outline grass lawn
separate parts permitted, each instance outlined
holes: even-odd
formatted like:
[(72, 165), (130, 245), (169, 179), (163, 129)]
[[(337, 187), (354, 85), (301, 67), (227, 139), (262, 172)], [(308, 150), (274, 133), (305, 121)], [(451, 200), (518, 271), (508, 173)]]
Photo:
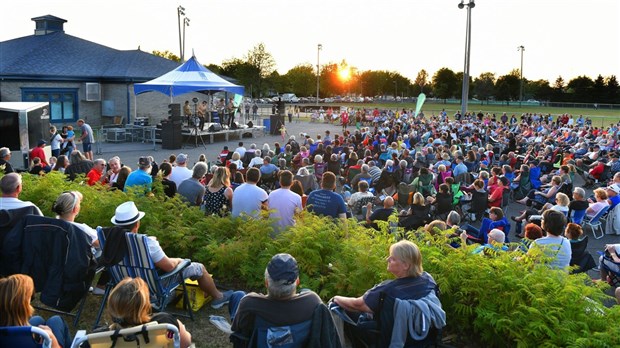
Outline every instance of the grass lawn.
[[(565, 113), (569, 113), (576, 119), (581, 115), (591, 118), (594, 126), (606, 126), (610, 123), (620, 121), (620, 110), (604, 109), (600, 108), (597, 110), (591, 108), (535, 106), (503, 105), (487, 105), (480, 102), (473, 103), (468, 103), (468, 109), (476, 112), (480, 111), (494, 113), (499, 117), (504, 111), (509, 115), (515, 114), (518, 117), (523, 113), (527, 112), (557, 115)], [(330, 106), (335, 107), (346, 106), (354, 108), (359, 108), (400, 109), (404, 108), (410, 110), (416, 107), (415, 103), (409, 102), (398, 103), (394, 102), (388, 103), (346, 103), (320, 104), (324, 109)], [(444, 108), (450, 117), (458, 110), (460, 110), (460, 104), (450, 103), (444, 103), (437, 101), (426, 101), (422, 109), (427, 116), (437, 114)], [(313, 107), (313, 104), (308, 104), (309, 108)]]

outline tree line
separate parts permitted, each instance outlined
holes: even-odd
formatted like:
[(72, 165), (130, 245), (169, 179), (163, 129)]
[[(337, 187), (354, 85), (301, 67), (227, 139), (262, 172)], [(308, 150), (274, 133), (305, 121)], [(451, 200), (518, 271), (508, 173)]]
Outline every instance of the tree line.
[[(320, 86), (319, 90), (320, 98), (349, 95), (354, 96), (376, 96), (415, 97), (422, 91), (429, 97), (444, 99), (460, 99), (462, 92), (463, 73), (454, 71), (446, 67), (440, 69), (431, 76), (422, 68), (413, 81), (397, 72), (381, 70), (372, 70), (362, 71), (350, 66), (344, 60), (340, 63), (321, 64), (319, 78)], [(247, 95), (256, 98), (284, 93), (294, 93), (298, 96), (317, 96), (317, 67), (308, 63), (297, 65), (281, 76), (276, 69), (276, 61), (261, 42), (251, 49), (241, 58), (232, 58), (225, 61), (220, 65), (210, 64), (205, 66), (214, 72), (235, 79), (238, 84), (245, 86)], [(574, 78), (567, 82), (560, 75), (552, 84), (547, 80), (529, 80), (524, 77), (522, 100), (534, 99), (539, 101), (562, 102), (620, 104), (620, 88), (615, 75), (605, 77), (599, 74), (595, 79), (582, 75)], [(521, 82), (519, 69), (515, 69), (504, 75), (498, 76), (491, 72), (484, 72), (473, 79), (470, 75), (469, 92), (470, 97), (482, 100), (518, 101), (521, 96)], [(153, 51), (153, 54), (177, 61), (179, 57), (168, 51)], [(350, 69), (351, 73), (349, 78), (343, 80), (339, 74), (342, 69)]]

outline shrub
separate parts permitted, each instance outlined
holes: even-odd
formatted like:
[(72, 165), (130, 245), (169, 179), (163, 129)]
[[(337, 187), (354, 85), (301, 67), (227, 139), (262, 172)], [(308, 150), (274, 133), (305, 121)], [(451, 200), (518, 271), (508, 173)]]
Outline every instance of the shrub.
[[(50, 208), (60, 192), (78, 189), (84, 196), (81, 215), (76, 219), (91, 226), (109, 226), (116, 206), (131, 199), (146, 215), (142, 222), (141, 232), (157, 236), (167, 255), (185, 257), (204, 263), (217, 280), (241, 288), (264, 291), (263, 271), (271, 256), (279, 252), (288, 252), (297, 258), (300, 266), (301, 286), (315, 290), (325, 300), (335, 295), (361, 296), (368, 288), (390, 277), (386, 269), (385, 255), (396, 238), (388, 233), (389, 224), (380, 224), (381, 231), (368, 230), (351, 220), (346, 223), (306, 213), (300, 215), (296, 226), (272, 238), (273, 229), (266, 213), (258, 220), (207, 217), (197, 208), (188, 206), (178, 199), (163, 198), (160, 182), (156, 182), (153, 196), (119, 192), (103, 192), (104, 188), (82, 185), (83, 178), (68, 183), (60, 173), (51, 173), (43, 177), (24, 174), (24, 189), (20, 198), (36, 203), (47, 216), (53, 216)], [(608, 347), (620, 345), (620, 328), (614, 324), (620, 320), (620, 306), (606, 308), (602, 303), (611, 299), (603, 293), (607, 285), (593, 284), (586, 275), (574, 275), (547, 268), (536, 258), (524, 257), (516, 251), (487, 256), (471, 255), (472, 248), (453, 249), (449, 245), (450, 240), (445, 232), (432, 235), (421, 233), (405, 235), (421, 248), (424, 269), (432, 275), (440, 286), (442, 303), (447, 315), (449, 330), (475, 346), (496, 347), (515, 346), (519, 347), (540, 346)], [(403, 236), (400, 228), (395, 235)]]

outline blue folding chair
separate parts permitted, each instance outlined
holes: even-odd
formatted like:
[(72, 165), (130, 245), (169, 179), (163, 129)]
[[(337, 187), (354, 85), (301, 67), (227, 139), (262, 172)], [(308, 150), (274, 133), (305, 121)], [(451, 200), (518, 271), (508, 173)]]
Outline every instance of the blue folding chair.
[[(186, 286), (184, 280), (182, 271), (191, 264), (191, 260), (184, 260), (172, 271), (164, 274), (160, 274), (149, 254), (148, 243), (148, 235), (140, 234), (130, 232), (126, 232), (125, 235), (128, 251), (126, 256), (119, 263), (108, 268), (111, 280), (107, 285), (101, 305), (94, 327), (97, 327), (106, 304), (109, 294), (114, 286), (126, 277), (137, 278), (141, 278), (147, 283), (150, 293), (151, 305), (155, 311), (163, 311), (170, 302), (176, 298), (176, 290), (180, 285), (183, 290), (184, 309), (187, 311), (187, 315), (181, 315), (193, 319), (193, 314), (190, 304)], [(101, 247), (105, 249), (105, 236), (102, 229), (98, 226), (97, 231)]]
[(51, 348), (52, 341), (48, 333), (39, 327), (27, 326), (16, 326), (12, 327), (0, 327), (0, 347), (9, 347), (32, 348)]
[[(589, 226), (592, 230), (593, 236), (596, 239), (601, 239), (604, 235), (602, 224), (600, 221), (601, 217), (606, 214), (609, 209), (609, 206), (603, 208), (592, 218), (590, 218), (586, 215), (583, 220), (584, 230), (585, 226)], [(600, 229), (600, 234), (601, 235), (597, 236), (596, 231)]]
[(586, 209), (582, 209), (584, 210), (576, 210), (572, 211), (572, 215), (569, 220), (574, 223), (577, 224), (581, 225), (582, 222), (586, 214)]

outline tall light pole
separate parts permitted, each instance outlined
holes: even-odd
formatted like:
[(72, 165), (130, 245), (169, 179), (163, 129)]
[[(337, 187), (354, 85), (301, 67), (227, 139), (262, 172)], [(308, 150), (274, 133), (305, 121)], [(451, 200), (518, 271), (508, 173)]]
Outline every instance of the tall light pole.
[(520, 77), (520, 94), (519, 98), (520, 104), (522, 103), (523, 99), (523, 87), (524, 83), (523, 78), (523, 53), (525, 49), (523, 45), (519, 46), (518, 47), (518, 51), (522, 52), (521, 53), (521, 58)]
[(182, 51), (181, 62), (183, 62), (185, 61), (184, 57), (185, 49), (185, 35), (186, 27), (190, 26), (189, 25), (190, 19), (186, 17), (184, 18), (183, 29), (183, 40), (182, 45), (183, 49)]
[[(178, 6), (177, 10), (178, 18), (179, 39), (180, 51), (180, 57), (182, 62), (184, 54), (183, 49), (181, 21), (181, 16), (185, 16), (185, 8), (181, 6)], [(185, 21), (183, 21), (183, 26), (185, 26)]]
[(396, 100), (398, 95), (397, 92), (397, 82), (395, 79), (393, 82), (395, 90), (394, 97), (395, 102)]
[(471, 9), (475, 7), (475, 3), (474, 0), (468, 0), (468, 3), (466, 3), (462, 0), (458, 5), (459, 10), (467, 7), (466, 35), (465, 46), (464, 71), (463, 75), (462, 94), (462, 98), (461, 113), (464, 117), (467, 110), (468, 99), (469, 85), (470, 56), (471, 44)]
[(319, 102), (319, 96), (320, 78), (320, 65), (319, 60), (320, 52), (322, 49), (322, 44), (318, 44), (317, 49), (317, 84), (316, 103), (317, 108), (318, 110)]

